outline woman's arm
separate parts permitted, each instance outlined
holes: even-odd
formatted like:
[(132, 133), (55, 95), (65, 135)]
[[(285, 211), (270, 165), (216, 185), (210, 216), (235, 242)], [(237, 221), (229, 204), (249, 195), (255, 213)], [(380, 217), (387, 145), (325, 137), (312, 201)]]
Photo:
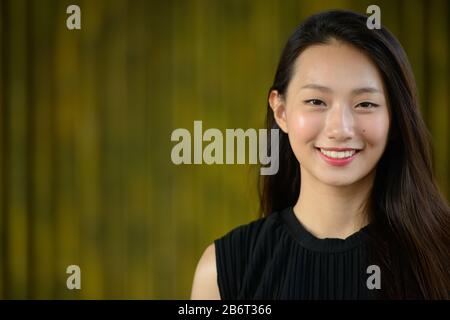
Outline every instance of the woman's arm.
[(192, 287), (191, 298), (193, 300), (219, 300), (221, 299), (219, 290), (217, 282), (217, 273), (216, 264), (215, 247), (214, 243), (207, 247), (199, 261), (195, 273)]

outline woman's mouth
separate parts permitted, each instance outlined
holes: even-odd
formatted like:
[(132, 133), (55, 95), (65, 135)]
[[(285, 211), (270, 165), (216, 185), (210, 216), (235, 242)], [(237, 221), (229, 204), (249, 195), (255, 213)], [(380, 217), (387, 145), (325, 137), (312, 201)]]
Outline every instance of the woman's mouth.
[(350, 163), (356, 156), (360, 151), (361, 150), (355, 149), (349, 149), (349, 148), (342, 150), (339, 151), (335, 150), (329, 150), (322, 148), (318, 148), (316, 147), (322, 159), (327, 163), (334, 166), (344, 166)]

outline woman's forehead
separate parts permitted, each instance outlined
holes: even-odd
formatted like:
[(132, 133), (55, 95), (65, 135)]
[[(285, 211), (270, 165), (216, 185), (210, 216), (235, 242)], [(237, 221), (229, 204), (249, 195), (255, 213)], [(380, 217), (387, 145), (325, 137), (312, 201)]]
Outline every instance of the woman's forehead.
[(354, 90), (358, 88), (374, 88), (383, 93), (383, 84), (381, 76), (376, 66), (369, 57), (360, 50), (353, 46), (340, 42), (333, 42), (329, 44), (312, 45), (306, 48), (299, 56), (296, 60), (294, 67), (294, 73), (291, 82), (295, 83), (296, 88), (311, 84), (328, 88), (332, 90)]

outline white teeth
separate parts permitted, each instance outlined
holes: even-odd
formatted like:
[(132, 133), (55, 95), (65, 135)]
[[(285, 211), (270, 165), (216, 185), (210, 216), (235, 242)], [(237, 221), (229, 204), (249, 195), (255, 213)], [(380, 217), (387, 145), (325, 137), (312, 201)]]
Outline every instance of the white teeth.
[(319, 150), (325, 155), (329, 157), (337, 159), (346, 158), (353, 156), (356, 152), (356, 150), (344, 151), (340, 152), (336, 151), (329, 151), (322, 149)]

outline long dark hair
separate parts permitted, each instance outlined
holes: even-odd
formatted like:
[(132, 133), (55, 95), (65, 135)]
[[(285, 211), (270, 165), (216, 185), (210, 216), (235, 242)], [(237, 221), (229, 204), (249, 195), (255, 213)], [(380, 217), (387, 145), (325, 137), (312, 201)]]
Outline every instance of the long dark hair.
[[(432, 163), (431, 137), (421, 116), (414, 77), (406, 55), (397, 39), (385, 28), (371, 30), (366, 27), (367, 17), (353, 12), (337, 10), (313, 15), (297, 28), (288, 40), (280, 59), (273, 84), (269, 91), (276, 90), (284, 96), (293, 73), (294, 63), (303, 50), (313, 44), (326, 44), (332, 39), (345, 42), (358, 48), (372, 59), (381, 73), (387, 92), (387, 96), (391, 110), (391, 123), (387, 146), (376, 168), (376, 176), (368, 204), (372, 209), (373, 215), (370, 219), (373, 232), (374, 253), (382, 267), (385, 298), (401, 298), (450, 299), (450, 210), (436, 183)], [(299, 164), (291, 148), (287, 134), (279, 130), (279, 172), (273, 175), (259, 177), (260, 213), (263, 216), (295, 204), (298, 199), (301, 183)], [(267, 129), (279, 129), (274, 117), (272, 109), (267, 105)]]

